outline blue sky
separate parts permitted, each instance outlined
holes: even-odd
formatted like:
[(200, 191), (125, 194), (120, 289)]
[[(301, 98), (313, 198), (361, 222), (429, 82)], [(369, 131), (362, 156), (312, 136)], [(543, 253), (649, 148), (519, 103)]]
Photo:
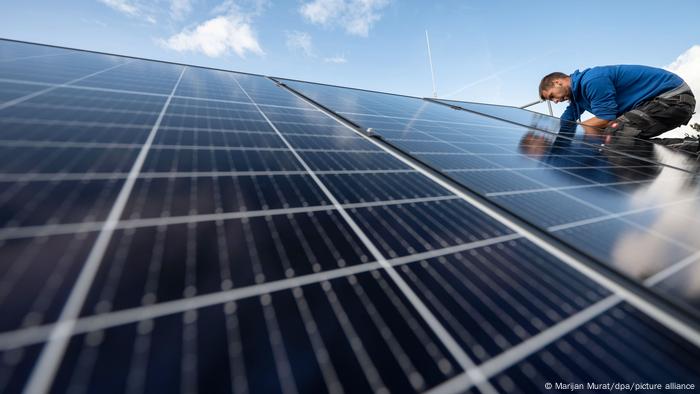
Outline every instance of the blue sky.
[(3, 0), (0, 18), (0, 37), (178, 62), (419, 96), (431, 96), (432, 90), (424, 30), (429, 31), (439, 97), (513, 105), (521, 105), (537, 99), (536, 87), (542, 75), (555, 70), (570, 72), (574, 69), (606, 64), (642, 64), (686, 70), (686, 79), (697, 79), (700, 68), (700, 2), (695, 0), (666, 2), (650, 1), (525, 2), (505, 1), (294, 0), (281, 1), (261, 0), (79, 0), (72, 1), (27, 0)]

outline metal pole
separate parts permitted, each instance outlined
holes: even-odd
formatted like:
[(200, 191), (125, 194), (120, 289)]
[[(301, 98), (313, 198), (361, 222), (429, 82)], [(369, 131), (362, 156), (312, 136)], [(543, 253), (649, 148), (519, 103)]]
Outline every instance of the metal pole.
[(547, 101), (548, 111), (550, 116), (553, 116), (553, 112), (551, 103), (548, 99)]
[(435, 81), (432, 59), (430, 47), (428, 33), (427, 28), (425, 31), (427, 45), (429, 60), (430, 67), (432, 80), (433, 92), (433, 98), (437, 98), (436, 86)]
[(538, 104), (542, 102), (542, 100), (537, 100), (539, 101), (532, 102), (525, 105), (519, 107), (519, 108), (524, 109), (534, 105)]

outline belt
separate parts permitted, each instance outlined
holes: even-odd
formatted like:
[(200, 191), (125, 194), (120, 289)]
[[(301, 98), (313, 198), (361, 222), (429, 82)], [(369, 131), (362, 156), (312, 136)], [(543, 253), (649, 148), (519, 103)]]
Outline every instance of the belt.
[(658, 96), (656, 97), (661, 98), (670, 98), (679, 95), (683, 94), (687, 94), (693, 96), (692, 92), (688, 84), (684, 82), (682, 84), (675, 88), (669, 91), (665, 92)]

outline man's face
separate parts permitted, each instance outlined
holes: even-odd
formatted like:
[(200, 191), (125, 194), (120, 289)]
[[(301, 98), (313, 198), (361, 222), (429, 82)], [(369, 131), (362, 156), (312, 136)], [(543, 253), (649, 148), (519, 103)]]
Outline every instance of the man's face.
[(557, 103), (570, 100), (571, 96), (571, 90), (569, 86), (563, 80), (559, 79), (554, 81), (554, 85), (548, 89), (547, 89), (542, 92), (542, 97), (547, 100)]

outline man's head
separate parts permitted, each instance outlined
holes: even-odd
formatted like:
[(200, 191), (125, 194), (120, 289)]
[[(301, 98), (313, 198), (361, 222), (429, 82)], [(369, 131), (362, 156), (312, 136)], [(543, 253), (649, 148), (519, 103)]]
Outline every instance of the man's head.
[(558, 103), (563, 101), (567, 101), (571, 99), (571, 78), (566, 74), (559, 72), (554, 72), (545, 76), (540, 83), (539, 88), (540, 98), (543, 100), (549, 100)]

